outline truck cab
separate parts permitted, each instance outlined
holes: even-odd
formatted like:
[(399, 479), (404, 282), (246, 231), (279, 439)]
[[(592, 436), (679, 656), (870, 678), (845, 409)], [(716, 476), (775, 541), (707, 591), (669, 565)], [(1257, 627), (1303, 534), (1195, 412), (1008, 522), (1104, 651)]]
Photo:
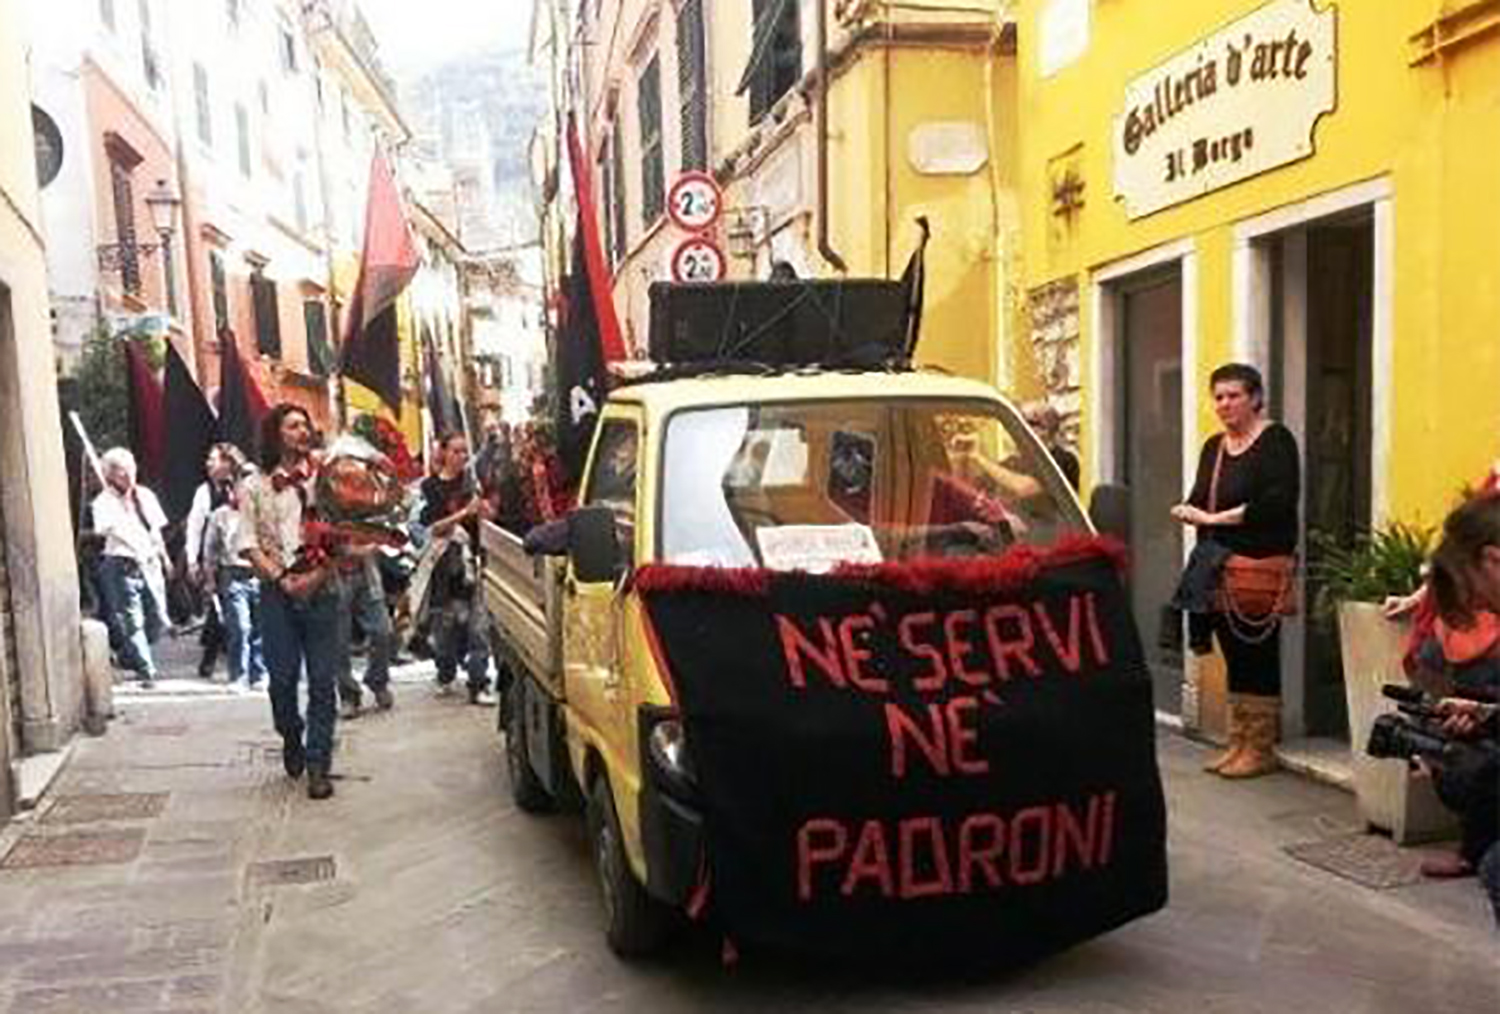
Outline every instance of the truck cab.
[[(484, 589), (509, 687), (500, 711), (513, 792), (520, 807), (533, 812), (571, 801), (585, 810), (604, 897), (607, 940), (620, 954), (640, 954), (658, 944), (675, 910), (691, 910), (702, 882), (704, 829), (690, 746), (677, 711), (670, 675), (634, 584), (635, 575), (655, 565), (718, 569), (726, 576), (761, 571), (824, 573), (846, 564), (875, 565), (997, 556), (1016, 546), (1042, 549), (1093, 531), (1073, 491), (1012, 405), (985, 384), (925, 372), (801, 370), (756, 375), (730, 373), (629, 384), (612, 393), (600, 416), (563, 556), (526, 558), (515, 536), (487, 525)], [(734, 639), (736, 630), (708, 627), (701, 637)]]

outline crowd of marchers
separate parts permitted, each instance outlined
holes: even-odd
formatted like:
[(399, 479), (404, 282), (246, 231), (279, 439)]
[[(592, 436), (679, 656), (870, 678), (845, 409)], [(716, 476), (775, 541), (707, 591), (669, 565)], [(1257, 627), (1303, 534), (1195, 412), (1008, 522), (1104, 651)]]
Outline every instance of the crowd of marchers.
[[(462, 669), (470, 703), (493, 705), (490, 627), (478, 589), (481, 519), (521, 534), (566, 512), (571, 499), (546, 430), (527, 424), (514, 427), (488, 419), (477, 455), (463, 432), (444, 433), (432, 444), (426, 475), (414, 481), (403, 545), (322, 544), (308, 534), (317, 516), (315, 482), (328, 441), (304, 409), (284, 403), (263, 418), (255, 460), (232, 443), (215, 444), (206, 455), (205, 474), (177, 539), (153, 490), (138, 482), (135, 457), (125, 448), (112, 448), (98, 458), (101, 488), (91, 501), (80, 570), (98, 616), (108, 626), (113, 666), (144, 689), (153, 687), (161, 675), (152, 648), (164, 633), (198, 630), (200, 678), (214, 679), (222, 655), (228, 685), (246, 691), (267, 689), (288, 776), (306, 775), (310, 797), (331, 796), (330, 759), (336, 714), (355, 719), (371, 700), (378, 709), (392, 709), (391, 668), (406, 652), (434, 659), (437, 693), (449, 695)], [(298, 685), (306, 675), (306, 715), (299, 705)], [(356, 676), (354, 659), (363, 653), (363, 672)]]

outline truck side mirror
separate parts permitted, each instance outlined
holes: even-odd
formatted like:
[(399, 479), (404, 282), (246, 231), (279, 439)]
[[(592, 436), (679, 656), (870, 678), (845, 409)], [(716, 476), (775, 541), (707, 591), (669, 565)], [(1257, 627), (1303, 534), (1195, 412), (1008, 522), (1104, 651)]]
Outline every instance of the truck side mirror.
[(1129, 544), (1131, 529), (1131, 510), (1129, 490), (1123, 485), (1106, 483), (1095, 486), (1090, 497), (1089, 515), (1100, 534), (1111, 536), (1125, 544)]
[(616, 521), (613, 510), (607, 506), (589, 506), (575, 509), (568, 516), (568, 552), (576, 579), (583, 583), (613, 582), (617, 576), (621, 560)]

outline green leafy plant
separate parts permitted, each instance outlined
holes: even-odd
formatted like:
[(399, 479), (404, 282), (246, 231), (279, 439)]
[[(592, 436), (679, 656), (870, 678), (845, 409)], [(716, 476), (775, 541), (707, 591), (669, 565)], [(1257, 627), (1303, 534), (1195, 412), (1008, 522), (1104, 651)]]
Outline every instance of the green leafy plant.
[(1325, 616), (1332, 616), (1341, 602), (1380, 603), (1389, 595), (1408, 595), (1422, 584), (1422, 569), (1430, 553), (1435, 535), (1434, 528), (1396, 522), (1377, 530), (1359, 533), (1352, 541), (1341, 540), (1321, 532), (1312, 533), (1309, 540), (1312, 560), (1309, 569), (1317, 588), (1317, 609)]

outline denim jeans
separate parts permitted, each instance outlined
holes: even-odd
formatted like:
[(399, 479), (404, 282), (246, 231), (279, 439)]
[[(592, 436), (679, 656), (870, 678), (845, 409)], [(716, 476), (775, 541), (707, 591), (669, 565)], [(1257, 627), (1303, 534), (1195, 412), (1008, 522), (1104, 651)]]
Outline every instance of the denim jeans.
[(339, 696), (345, 700), (359, 701), (362, 695), (360, 687), (353, 677), (352, 656), (353, 622), (357, 620), (366, 636), (367, 653), (364, 683), (372, 691), (388, 686), (390, 665), (394, 649), (394, 632), (377, 566), (373, 558), (367, 558), (362, 567), (343, 576), (344, 601), (340, 619), (341, 663), (339, 674)]
[(134, 559), (105, 555), (100, 566), (101, 588), (110, 625), (117, 635), (121, 659), (126, 667), (146, 679), (155, 679), (156, 669), (150, 646), (159, 637), (164, 624), (160, 605), (151, 592), (139, 565)]
[(306, 599), (294, 599), (273, 585), (262, 589), (261, 601), (264, 656), (270, 679), (269, 691), (275, 727), (285, 742), (302, 742), (304, 723), (299, 710), (298, 685), (305, 665), (307, 677), (306, 758), (309, 769), (327, 771), (330, 763), (336, 714), (336, 685), (343, 655), (341, 636), (342, 593), (338, 576), (330, 576), (322, 587)]
[(260, 582), (245, 568), (221, 568), (215, 578), (222, 623), (229, 678), (231, 682), (247, 681), (250, 686), (256, 686), (267, 674), (262, 651), (262, 636), (259, 613), (260, 605)]
[(489, 646), (486, 611), (477, 594), (473, 600), (455, 598), (442, 606), (434, 620), (434, 636), (438, 683), (446, 685), (453, 681), (460, 663), (464, 663), (469, 687), (480, 691), (488, 686)]

